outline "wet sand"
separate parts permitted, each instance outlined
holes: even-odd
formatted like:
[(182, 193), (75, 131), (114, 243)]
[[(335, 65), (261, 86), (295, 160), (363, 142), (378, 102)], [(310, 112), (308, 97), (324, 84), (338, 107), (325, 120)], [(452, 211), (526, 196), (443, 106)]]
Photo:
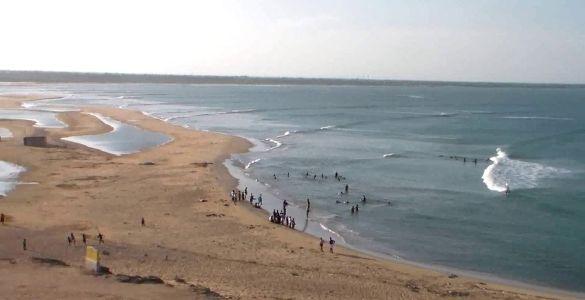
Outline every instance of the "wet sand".
[[(164, 297), (183, 298), (202, 298), (214, 296), (203, 291), (205, 287), (224, 297), (248, 299), (318, 299), (436, 299), (448, 297), (463, 297), (470, 299), (544, 299), (572, 298), (570, 294), (537, 291), (490, 283), (464, 276), (451, 277), (447, 274), (397, 262), (383, 260), (341, 247), (335, 248), (335, 254), (320, 252), (317, 238), (268, 222), (266, 213), (243, 202), (233, 203), (229, 198), (229, 191), (237, 184), (221, 163), (232, 154), (247, 151), (251, 145), (244, 139), (215, 133), (195, 131), (172, 125), (134, 111), (99, 107), (87, 107), (84, 112), (96, 112), (124, 122), (174, 137), (170, 143), (134, 154), (117, 157), (73, 143), (61, 141), (60, 137), (103, 133), (112, 130), (96, 118), (79, 112), (60, 113), (58, 117), (70, 127), (62, 129), (40, 129), (32, 127), (33, 122), (0, 120), (0, 126), (11, 130), (15, 138), (0, 142), (0, 159), (24, 166), (29, 170), (21, 176), (20, 181), (39, 183), (18, 186), (5, 198), (0, 200), (0, 211), (8, 215), (8, 223), (0, 228), (0, 296), (13, 295), (23, 299), (55, 298), (70, 299), (106, 297), (157, 299)], [(154, 275), (166, 281), (167, 285), (138, 285), (116, 282), (114, 275), (96, 277), (83, 274), (84, 248), (80, 242), (81, 232), (90, 235), (89, 245), (97, 245), (97, 232), (104, 234), (106, 243), (98, 245), (103, 252), (102, 263), (115, 274)], [(40, 148), (22, 146), (22, 135), (33, 133), (46, 134), (52, 147)], [(19, 102), (42, 96), (0, 97), (0, 107), (17, 106)], [(69, 267), (51, 266), (32, 261), (32, 257), (54, 258), (67, 263)], [(68, 245), (66, 235), (72, 232), (77, 236), (77, 245)], [(23, 237), (28, 239), (28, 250), (23, 252), (21, 245)], [(143, 216), (146, 222), (144, 227), (139, 224)]]

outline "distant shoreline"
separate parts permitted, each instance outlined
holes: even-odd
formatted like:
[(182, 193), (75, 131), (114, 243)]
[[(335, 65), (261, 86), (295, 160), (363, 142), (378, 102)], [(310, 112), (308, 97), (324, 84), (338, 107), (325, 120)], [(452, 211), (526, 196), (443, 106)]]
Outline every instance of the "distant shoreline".
[(337, 86), (426, 86), (430, 87), (441, 86), (476, 87), (525, 88), (585, 88), (585, 83), (577, 84), (547, 83), (522, 83), (488, 82), (445, 81), (407, 80), (363, 79), (319, 78), (289, 77), (269, 77), (235, 76), (193, 75), (146, 74), (112, 73), (55, 72), (51, 71), (22, 71), (0, 70), (0, 82), (15, 83), (131, 83), (189, 84), (227, 84), (250, 85), (314, 85)]

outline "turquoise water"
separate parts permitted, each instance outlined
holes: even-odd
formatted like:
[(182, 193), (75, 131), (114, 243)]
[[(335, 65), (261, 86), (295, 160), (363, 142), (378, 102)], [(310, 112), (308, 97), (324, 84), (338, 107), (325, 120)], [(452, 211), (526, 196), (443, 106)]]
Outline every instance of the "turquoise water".
[[(188, 127), (222, 132), (246, 137), (258, 144), (252, 152), (236, 157), (234, 165), (252, 181), (259, 180), (264, 192), (289, 201), (302, 212), (308, 196), (311, 200), (310, 221), (352, 246), (426, 264), (444, 266), (494, 275), (502, 278), (579, 291), (585, 291), (585, 157), (585, 88), (492, 88), (433, 86), (360, 87), (116, 84), (54, 84), (34, 87), (34, 91), (58, 92), (69, 96), (42, 104), (63, 107), (85, 104), (116, 106), (140, 110), (155, 117)], [(347, 179), (340, 182), (331, 178), (336, 171)], [(352, 215), (349, 207), (360, 204), (360, 213)], [(349, 184), (349, 195), (339, 196), (345, 184)], [(512, 192), (506, 197), (503, 192), (507, 184)], [(358, 202), (363, 194), (369, 200), (364, 204)], [(306, 177), (305, 172), (318, 175), (316, 179)]]

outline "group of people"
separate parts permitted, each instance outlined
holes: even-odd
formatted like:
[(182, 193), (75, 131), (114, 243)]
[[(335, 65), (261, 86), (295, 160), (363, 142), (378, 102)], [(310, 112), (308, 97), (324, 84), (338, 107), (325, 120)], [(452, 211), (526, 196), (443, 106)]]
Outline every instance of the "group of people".
[(284, 211), (279, 211), (275, 209), (272, 214), (272, 215), (269, 216), (269, 221), (273, 223), (280, 224), (288, 227), (292, 229), (295, 229), (296, 223), (295, 218), (290, 216), (287, 216)]
[[(268, 219), (271, 223), (279, 224), (295, 229), (296, 223), (295, 218), (287, 214), (287, 207), (289, 204), (287, 200), (283, 200), (282, 206), (282, 210), (274, 209)], [(235, 203), (241, 201), (249, 201), (251, 205), (260, 208), (262, 205), (262, 193), (256, 199), (253, 194), (248, 192), (248, 188), (246, 187), (242, 190), (232, 190), (230, 193), (231, 200)], [(324, 180), (329, 178), (323, 172), (320, 176), (306, 172), (304, 175), (305, 178), (311, 178), (314, 180), (320, 179)], [(333, 253), (335, 242), (333, 238), (329, 237), (329, 251)], [(309, 198), (307, 198), (306, 214), (308, 218), (311, 209), (311, 202)], [(340, 182), (346, 179), (336, 171), (333, 177)], [(359, 213), (359, 204), (351, 207), (351, 214)], [(343, 191), (339, 194), (346, 195), (349, 193), (349, 185), (345, 184)], [(320, 247), (321, 251), (324, 251), (324, 244), (327, 242), (320, 237)], [(361, 203), (365, 203), (367, 200), (365, 195), (360, 199)], [(274, 180), (278, 180), (278, 176), (274, 173), (273, 176)], [(290, 178), (290, 173), (287, 173), (285, 177)]]
[(355, 204), (357, 205), (351, 207), (351, 214), (358, 213), (359, 211), (359, 204)]
[[(74, 244), (72, 245), (76, 245), (76, 239), (74, 233), (71, 232), (70, 234), (66, 236), (67, 240), (69, 245)], [(102, 233), (98, 233), (98, 235), (96, 236), (98, 240), (98, 243), (104, 243), (104, 237)], [(88, 236), (84, 233), (81, 234), (83, 244), (86, 245), (87, 243)]]
[[(476, 158), (471, 158), (456, 156), (450, 156), (447, 158), (457, 160), (462, 159), (462, 160), (464, 164), (468, 162), (467, 161), (473, 162), (475, 166), (476, 164), (477, 166), (478, 161), (481, 161)], [(491, 160), (488, 158), (485, 160), (488, 162)], [(439, 157), (446, 157), (443, 155), (439, 155)]]
[(249, 198), (248, 195), (248, 189), (249, 188), (245, 187), (244, 191), (236, 190), (232, 190), (230, 193), (231, 200), (235, 203), (239, 201), (244, 201), (249, 200), (250, 204), (257, 208), (261, 208), (263, 201), (262, 194), (260, 194), (256, 199), (252, 193), (251, 192)]
[(287, 207), (289, 204), (287, 200), (283, 200), (283, 206), (282, 210), (279, 211), (275, 209), (273, 212), (271, 216), (269, 216), (269, 221), (273, 223), (284, 225), (292, 229), (295, 229), (296, 223), (295, 218), (287, 215)]
[[(319, 178), (323, 180), (326, 179), (328, 179), (328, 176), (323, 173), (319, 174), (321, 175), (319, 177), (318, 174), (311, 174), (307, 171), (304, 175), (305, 175), (305, 178), (313, 178), (311, 179), (316, 180)], [(346, 178), (342, 176), (337, 172), (334, 175), (335, 180), (339, 181), (340, 183), (343, 179), (344, 181)], [(290, 173), (287, 173), (287, 177), (290, 177)], [(276, 179), (276, 174), (275, 177)]]
[[(329, 249), (332, 254), (333, 252), (334, 247), (335, 243), (335, 239), (334, 241), (330, 236), (329, 239), (329, 244), (330, 248)], [(321, 236), (320, 241), (320, 249), (323, 253), (324, 250), (323, 247), (325, 242)]]

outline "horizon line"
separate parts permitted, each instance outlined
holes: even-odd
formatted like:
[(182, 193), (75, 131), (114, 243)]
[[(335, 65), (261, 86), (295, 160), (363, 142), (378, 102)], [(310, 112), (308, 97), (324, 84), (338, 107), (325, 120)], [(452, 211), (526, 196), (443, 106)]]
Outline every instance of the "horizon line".
[[(239, 84), (278, 84), (305, 85), (315, 84), (330, 85), (359, 85), (366, 86), (371, 85), (378, 86), (402, 84), (441, 85), (476, 86), (488, 87), (501, 86), (532, 87), (585, 87), (585, 83), (552, 83), (548, 82), (488, 81), (444, 80), (420, 79), (377, 79), (350, 77), (314, 77), (292, 76), (265, 76), (243, 75), (211, 75), (175, 73), (143, 73), (121, 72), (102, 72), (94, 71), (90, 72), (78, 71), (14, 70), (10, 70), (0, 69), (0, 82), (65, 82), (69, 81), (51, 80), (44, 78), (40, 78), (29, 80), (22, 78), (8, 78), (8, 81), (1, 75), (30, 74), (59, 74), (67, 76), (73, 76), (78, 75), (91, 76), (94, 80), (101, 79), (98, 77), (117, 76), (122, 76), (135, 77), (136, 81), (127, 80), (120, 82), (129, 83), (148, 83), (143, 80), (154, 77), (182, 79), (214, 79), (220, 81), (239, 80), (249, 80), (246, 82), (239, 82)], [(89, 80), (85, 81), (78, 78), (77, 82), (97, 83), (101, 82), (105, 83), (109, 81), (105, 78), (99, 81), (93, 81)], [(184, 83), (203, 84), (207, 82), (175, 82), (165, 81), (163, 82), (150, 82), (153, 83)], [(238, 82), (214, 82), (218, 84), (229, 84)], [(141, 82), (139, 77), (143, 77)]]

